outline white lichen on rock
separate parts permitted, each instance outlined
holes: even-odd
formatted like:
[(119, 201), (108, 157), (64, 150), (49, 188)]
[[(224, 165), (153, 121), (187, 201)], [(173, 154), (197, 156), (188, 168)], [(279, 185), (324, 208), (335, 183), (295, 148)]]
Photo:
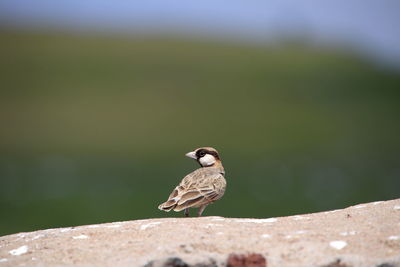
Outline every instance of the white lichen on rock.
[(74, 230), (74, 229), (70, 227), (68, 228), (64, 228), (59, 231), (61, 232), (68, 232)]
[(359, 205), (354, 207), (357, 209), (368, 207), (365, 205)]
[(37, 234), (39, 235), (35, 235), (31, 240), (35, 240), (43, 237), (45, 236), (42, 234)]
[(109, 228), (118, 228), (122, 226), (118, 224), (114, 224), (112, 225), (107, 225), (104, 227)]
[(309, 217), (297, 215), (292, 217), (294, 218), (292, 219), (297, 220), (308, 220), (311, 218)]
[(336, 241), (332, 241), (328, 244), (333, 248), (334, 248), (338, 250), (340, 250), (347, 246), (347, 242), (345, 241), (340, 240)]
[(24, 245), (25, 246), (22, 246), (16, 249), (9, 251), (10, 254), (16, 256), (18, 256), (24, 254), (28, 251), (28, 246)]
[(161, 224), (161, 222), (150, 222), (150, 223), (142, 225), (141, 224), (140, 230), (145, 230), (145, 229), (153, 227), (159, 224)]

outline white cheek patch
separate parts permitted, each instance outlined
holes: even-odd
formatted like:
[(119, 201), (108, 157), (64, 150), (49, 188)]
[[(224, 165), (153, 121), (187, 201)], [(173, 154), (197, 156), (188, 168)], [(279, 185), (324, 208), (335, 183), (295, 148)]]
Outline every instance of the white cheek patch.
[(208, 166), (213, 165), (216, 161), (214, 157), (215, 156), (209, 155), (211, 154), (206, 154), (206, 155), (199, 159), (200, 164), (203, 166)]

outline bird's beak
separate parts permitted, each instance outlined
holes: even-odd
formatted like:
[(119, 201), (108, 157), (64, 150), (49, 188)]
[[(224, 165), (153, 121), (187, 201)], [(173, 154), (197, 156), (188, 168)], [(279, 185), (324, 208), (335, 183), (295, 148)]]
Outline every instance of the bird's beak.
[(190, 152), (184, 155), (188, 157), (196, 160), (197, 159), (196, 154), (194, 151)]

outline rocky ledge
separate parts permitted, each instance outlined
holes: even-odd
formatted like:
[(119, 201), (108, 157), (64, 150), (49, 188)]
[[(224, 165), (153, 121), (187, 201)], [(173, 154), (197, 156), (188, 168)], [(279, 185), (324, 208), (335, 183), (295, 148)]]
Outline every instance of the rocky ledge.
[(260, 219), (211, 217), (189, 218), (169, 218), (140, 220), (44, 230), (26, 233), (21, 233), (0, 237), (0, 267), (11, 266), (143, 266), (151, 267), (164, 266), (317, 266), (335, 267), (356, 266), (378, 266), (383, 267), (400, 266), (400, 199), (356, 205), (345, 209), (285, 217)]

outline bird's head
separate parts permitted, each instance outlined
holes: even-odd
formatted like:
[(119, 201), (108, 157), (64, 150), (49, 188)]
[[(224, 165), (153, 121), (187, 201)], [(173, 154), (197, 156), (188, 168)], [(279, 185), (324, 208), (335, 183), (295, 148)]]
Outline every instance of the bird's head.
[(200, 147), (202, 148), (198, 148), (195, 150), (187, 153), (186, 156), (196, 160), (203, 167), (207, 167), (215, 165), (215, 164), (220, 162), (220, 158), (218, 153), (217, 150), (211, 147)]

